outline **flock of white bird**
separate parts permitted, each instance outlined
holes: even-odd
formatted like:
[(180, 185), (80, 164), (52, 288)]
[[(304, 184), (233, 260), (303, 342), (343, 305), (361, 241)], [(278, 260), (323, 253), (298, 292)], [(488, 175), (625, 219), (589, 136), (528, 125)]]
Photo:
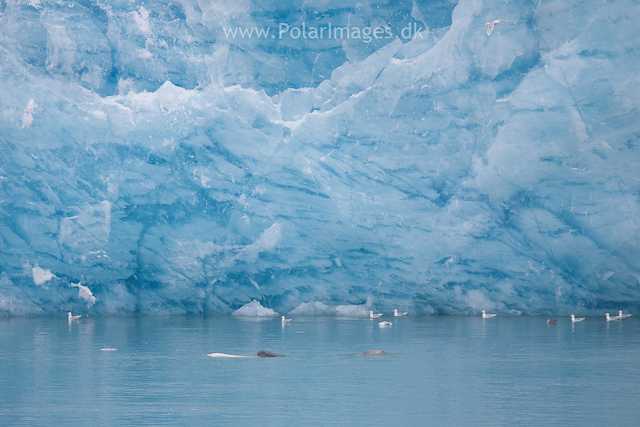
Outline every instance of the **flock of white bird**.
[[(369, 319), (376, 319), (382, 317), (384, 313), (374, 313), (373, 311), (369, 311)], [(405, 312), (400, 312), (399, 313), (397, 309), (393, 309), (393, 317), (400, 317), (405, 316), (409, 313)], [(378, 324), (379, 327), (391, 327), (394, 323), (387, 321), (383, 321)], [(283, 326), (291, 322), (291, 319), (287, 319), (285, 316), (281, 316), (281, 322)]]
[[(624, 319), (632, 316), (632, 314), (624, 314), (621, 310), (618, 312), (618, 316), (612, 316), (608, 313), (605, 314), (606, 321), (612, 321)], [(585, 319), (584, 317), (576, 318), (574, 314), (570, 315), (572, 323), (576, 323), (584, 321)], [(497, 314), (488, 314), (483, 309), (481, 312), (484, 319), (494, 318)], [(558, 320), (551, 320), (547, 317), (547, 324), (556, 324)]]
[[(612, 316), (608, 313), (605, 314), (606, 321), (612, 321), (624, 319), (632, 316), (632, 314), (625, 314), (620, 310), (617, 316)], [(68, 322), (79, 320), (83, 315), (74, 315), (70, 312), (68, 312)], [(497, 314), (486, 313), (486, 310), (481, 310), (482, 318), (487, 319), (493, 318), (497, 316)], [(374, 313), (373, 311), (369, 311), (369, 319), (376, 319), (382, 317), (384, 313)], [(393, 309), (393, 317), (399, 317), (406, 316), (408, 312), (400, 312), (396, 309)], [(572, 323), (582, 322), (586, 319), (584, 317), (576, 318), (574, 314), (570, 315)], [(389, 327), (393, 325), (393, 323), (388, 321), (383, 321), (378, 324), (379, 327)], [(281, 317), (281, 322), (283, 326), (291, 322), (291, 319), (288, 319), (284, 316)], [(547, 324), (556, 324), (557, 320), (551, 320), (547, 317)]]
[[(378, 326), (382, 328), (386, 327), (390, 327), (394, 324), (393, 323), (389, 321), (381, 321), (383, 322), (379, 322)], [(370, 319), (375, 319), (380, 317), (383, 316), (383, 313), (374, 313), (373, 311), (369, 311), (369, 315)], [(399, 313), (397, 309), (394, 309), (393, 312), (394, 317), (400, 317), (405, 316), (409, 313), (405, 312), (400, 312)]]

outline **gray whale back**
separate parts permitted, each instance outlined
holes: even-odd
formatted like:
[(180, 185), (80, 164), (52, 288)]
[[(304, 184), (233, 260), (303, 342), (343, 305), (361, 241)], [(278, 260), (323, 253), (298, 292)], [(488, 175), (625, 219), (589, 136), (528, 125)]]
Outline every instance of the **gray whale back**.
[(261, 351), (263, 350), (259, 351), (257, 355), (262, 358), (271, 357), (286, 357), (283, 355), (281, 355), (273, 353), (266, 351)]

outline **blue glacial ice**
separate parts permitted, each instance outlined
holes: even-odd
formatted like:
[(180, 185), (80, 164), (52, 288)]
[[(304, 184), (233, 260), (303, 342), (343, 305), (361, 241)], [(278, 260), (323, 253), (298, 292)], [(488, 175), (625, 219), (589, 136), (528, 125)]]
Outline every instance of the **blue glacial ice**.
[[(101, 314), (231, 313), (255, 300), (278, 313), (331, 314), (399, 309), (422, 314), (477, 314), (481, 309), (506, 314), (579, 313), (640, 309), (640, 8), (635, 0), (534, 1), (450, 0), (385, 2), (312, 0), (127, 1), (117, 0), (0, 0), (0, 315), (57, 315), (68, 311)], [(303, 28), (347, 27), (350, 37), (319, 38), (299, 35)], [(241, 37), (237, 30), (270, 28), (271, 37)], [(487, 37), (485, 22), (507, 19)], [(364, 33), (382, 27), (381, 37), (365, 40)]]
[(265, 318), (279, 316), (274, 310), (264, 307), (258, 300), (254, 300), (244, 305), (232, 313), (233, 316), (237, 316), (245, 318)]

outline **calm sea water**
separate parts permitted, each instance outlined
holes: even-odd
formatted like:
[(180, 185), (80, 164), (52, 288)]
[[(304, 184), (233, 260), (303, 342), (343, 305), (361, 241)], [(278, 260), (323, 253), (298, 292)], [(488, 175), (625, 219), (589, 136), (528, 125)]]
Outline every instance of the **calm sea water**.
[[(369, 319), (297, 318), (283, 329), (279, 319), (256, 321), (214, 316), (210, 317), (146, 317), (88, 318), (69, 324), (65, 318), (0, 319), (0, 425), (215, 425), (306, 426), (387, 424), (457, 426), (575, 426), (640, 426), (640, 318), (634, 318), (608, 323), (603, 318), (590, 318), (573, 326), (568, 318), (560, 318), (557, 325), (547, 325), (544, 317), (500, 317), (484, 320), (479, 317), (383, 317), (395, 323), (390, 329), (381, 329)], [(287, 355), (283, 358), (214, 359), (204, 354), (214, 352), (250, 355), (265, 350)], [(368, 349), (380, 349), (394, 354), (379, 356), (353, 356)]]

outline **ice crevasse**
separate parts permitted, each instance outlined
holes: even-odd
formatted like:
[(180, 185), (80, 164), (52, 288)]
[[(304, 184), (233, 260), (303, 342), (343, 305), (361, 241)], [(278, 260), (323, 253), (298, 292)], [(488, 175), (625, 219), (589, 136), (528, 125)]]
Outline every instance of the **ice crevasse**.
[[(99, 314), (231, 313), (250, 303), (244, 311), (329, 315), (398, 308), (418, 314), (477, 314), (481, 309), (507, 314), (566, 313), (640, 309), (640, 8), (635, 1), (405, 1), (401, 2), (311, 1), (91, 1), (0, 0), (0, 315), (55, 315), (72, 311)], [(323, 39), (278, 34), (276, 23), (311, 26), (386, 27), (392, 36), (366, 41), (359, 37)], [(231, 29), (270, 27), (273, 37), (233, 37)], [(503, 18), (488, 37), (486, 22)]]

